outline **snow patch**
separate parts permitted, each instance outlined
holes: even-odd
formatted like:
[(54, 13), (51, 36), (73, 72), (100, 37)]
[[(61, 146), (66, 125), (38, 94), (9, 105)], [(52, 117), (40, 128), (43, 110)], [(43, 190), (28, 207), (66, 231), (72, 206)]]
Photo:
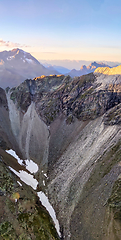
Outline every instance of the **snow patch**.
[(11, 150), (6, 150), (7, 153), (11, 155), (15, 158), (16, 158), (18, 162), (20, 165), (24, 165), (26, 168), (26, 169), (32, 173), (36, 173), (38, 170), (38, 165), (31, 160), (24, 160), (26, 164), (26, 167), (25, 164), (22, 162), (24, 161), (20, 159), (14, 150), (10, 149)]
[(20, 165), (24, 165), (23, 162), (24, 161), (20, 159), (14, 150), (10, 149), (11, 150), (6, 150), (6, 152), (15, 158), (16, 158), (16, 159)]
[(49, 201), (46, 195), (41, 191), (39, 192), (37, 192), (37, 194), (42, 204), (47, 210), (52, 218), (55, 224), (55, 227), (60, 237), (61, 237), (60, 229), (58, 220), (57, 220), (55, 212), (53, 208), (49, 202)]
[(38, 165), (31, 160), (29, 161), (30, 160), (25, 160), (26, 164), (26, 169), (30, 171), (32, 173), (36, 173), (38, 170)]
[(22, 170), (21, 170), (18, 172), (12, 168), (10, 166), (9, 169), (13, 172), (25, 183), (30, 186), (35, 190), (37, 189), (38, 181), (32, 176), (34, 175), (29, 174), (26, 172)]
[(9, 61), (14, 58), (14, 56), (11, 56), (7, 57), (7, 60)]
[(47, 174), (45, 173), (44, 174), (44, 175), (47, 179)]
[(31, 59), (25, 58), (25, 60), (29, 63), (33, 63), (33, 60)]

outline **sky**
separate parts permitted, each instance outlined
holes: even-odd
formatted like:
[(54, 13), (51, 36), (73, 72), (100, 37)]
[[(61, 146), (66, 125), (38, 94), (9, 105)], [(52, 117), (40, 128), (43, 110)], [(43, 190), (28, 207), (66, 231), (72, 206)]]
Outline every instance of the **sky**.
[(121, 0), (43, 0), (0, 0), (0, 51), (13, 49), (18, 47), (30, 53), (39, 60), (75, 60), (98, 61), (112, 61), (121, 62)]

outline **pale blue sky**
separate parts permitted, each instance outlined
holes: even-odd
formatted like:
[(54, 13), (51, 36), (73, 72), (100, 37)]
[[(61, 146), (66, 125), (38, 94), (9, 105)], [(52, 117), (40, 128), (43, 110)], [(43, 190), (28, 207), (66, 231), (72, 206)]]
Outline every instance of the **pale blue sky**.
[(91, 60), (96, 60), (100, 61), (104, 60), (117, 61), (121, 62), (121, 1), (117, 0), (77, 0), (12, 0), (0, 0), (0, 51), (7, 50), (18, 47), (33, 54), (37, 59), (56, 59)]

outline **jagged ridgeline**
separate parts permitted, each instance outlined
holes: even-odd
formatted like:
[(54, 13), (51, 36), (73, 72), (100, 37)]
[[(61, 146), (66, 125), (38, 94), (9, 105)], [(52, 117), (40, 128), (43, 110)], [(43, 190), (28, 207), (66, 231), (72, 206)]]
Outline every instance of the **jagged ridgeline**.
[[(1, 225), (0, 229), (1, 239), (60, 239), (55, 229), (53, 221), (42, 205), (37, 196), (40, 191), (48, 194), (49, 201), (55, 210), (60, 227), (60, 238), (67, 240), (116, 240), (120, 239), (121, 233), (121, 190), (120, 192), (121, 167), (121, 75), (109, 75), (100, 73), (100, 71), (78, 77), (71, 78), (70, 76), (59, 75), (43, 76), (33, 79), (27, 79), (17, 87), (13, 88), (0, 89), (0, 139), (1, 173), (1, 183), (0, 187), (1, 191), (0, 201), (4, 206), (1, 211)], [(33, 182), (28, 186), (24, 183), (20, 173), (30, 174), (30, 170), (27, 167), (27, 160), (32, 161), (38, 166), (38, 170), (31, 175), (37, 183), (32, 190)], [(14, 150), (19, 157), (23, 160), (22, 164), (5, 150)], [(12, 238), (6, 238), (12, 233)], [(23, 185), (21, 187), (17, 181)], [(15, 222), (12, 220), (14, 215)]]

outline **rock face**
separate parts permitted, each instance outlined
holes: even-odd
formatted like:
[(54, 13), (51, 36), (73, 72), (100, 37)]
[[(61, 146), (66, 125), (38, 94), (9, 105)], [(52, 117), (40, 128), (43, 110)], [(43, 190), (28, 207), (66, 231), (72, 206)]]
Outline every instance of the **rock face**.
[[(121, 209), (120, 200), (121, 202), (120, 189), (121, 162), (120, 158), (121, 154), (121, 83), (120, 76), (113, 76), (111, 81), (111, 76), (107, 76), (99, 73), (92, 73), (79, 77), (72, 78), (64, 75), (42, 76), (32, 80), (28, 79), (15, 88), (4, 90), (0, 89), (0, 154), (6, 164), (18, 171), (26, 166), (21, 166), (16, 162), (14, 158), (10, 158), (4, 150), (12, 148), (23, 160), (30, 159), (34, 161), (39, 167), (39, 171), (35, 174), (35, 178), (39, 181), (38, 190), (47, 191), (49, 199), (56, 212), (60, 225), (61, 235), (61, 239), (72, 240), (111, 240), (115, 240), (120, 239), (121, 231), (121, 224), (120, 215)], [(38, 239), (33, 237), (29, 239)]]

